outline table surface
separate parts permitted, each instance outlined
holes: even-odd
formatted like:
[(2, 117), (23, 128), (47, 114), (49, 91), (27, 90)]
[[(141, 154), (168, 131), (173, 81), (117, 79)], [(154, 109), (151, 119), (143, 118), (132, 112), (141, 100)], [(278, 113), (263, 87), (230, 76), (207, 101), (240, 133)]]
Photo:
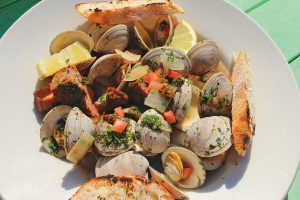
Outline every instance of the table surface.
[[(298, 0), (227, 0), (238, 7), (257, 22), (272, 38), (281, 50), (290, 66), (296, 79), (299, 89), (300, 87), (300, 23), (297, 22), (300, 17), (300, 1)], [(41, 0), (0, 0), (0, 37), (4, 34), (9, 27), (25, 12)], [(298, 172), (294, 181), (286, 198), (286, 200), (300, 200), (300, 168), (298, 168)]]

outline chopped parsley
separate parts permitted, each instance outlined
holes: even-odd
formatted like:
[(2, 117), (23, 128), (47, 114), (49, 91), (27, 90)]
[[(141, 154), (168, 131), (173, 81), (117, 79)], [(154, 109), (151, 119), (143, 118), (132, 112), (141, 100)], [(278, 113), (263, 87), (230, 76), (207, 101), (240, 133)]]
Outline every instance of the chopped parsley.
[(154, 114), (155, 115), (148, 115), (144, 116), (141, 123), (143, 124), (141, 125), (145, 125), (155, 130), (162, 130), (159, 128), (163, 125), (160, 118), (158, 117), (160, 116), (158, 116)]

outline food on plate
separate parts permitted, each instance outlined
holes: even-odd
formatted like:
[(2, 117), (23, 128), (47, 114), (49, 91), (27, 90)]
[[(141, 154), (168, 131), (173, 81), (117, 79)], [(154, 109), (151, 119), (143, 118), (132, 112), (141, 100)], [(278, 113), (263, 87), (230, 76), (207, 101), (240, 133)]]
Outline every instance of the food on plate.
[(77, 191), (70, 199), (71, 200), (96, 199), (133, 199), (166, 200), (174, 200), (173, 196), (162, 186), (158, 183), (154, 181), (150, 181), (145, 178), (141, 176), (133, 175), (135, 176), (118, 176), (108, 175), (106, 176), (98, 177), (88, 182), (82, 186)]
[(236, 63), (233, 68), (232, 78), (233, 84), (232, 110), (232, 125), (233, 143), (237, 152), (241, 156), (245, 156), (246, 152), (250, 145), (252, 141), (253, 136), (255, 132), (255, 117), (251, 84), (251, 79), (249, 63), (249, 59), (245, 49), (242, 49), (237, 58)]
[(178, 13), (183, 13), (183, 9), (178, 6), (169, 0), (143, 0), (139, 1), (135, 0), (120, 0), (118, 1), (111, 1), (92, 3), (82, 3), (75, 6), (76, 11), (89, 20), (95, 23), (104, 24), (116, 24), (127, 23), (132, 21), (136, 21), (151, 17), (152, 16), (163, 16), (172, 15)]
[[(40, 79), (48, 78), (45, 82), (50, 79), (50, 86), (34, 91), (34, 102), (39, 112), (50, 110), (45, 116), (41, 125), (40, 136), (44, 149), (55, 157), (64, 157), (75, 164), (82, 163), (88, 171), (94, 171), (97, 178), (81, 187), (71, 199), (79, 199), (93, 197), (104, 198), (108, 196), (117, 198), (121, 195), (129, 195), (133, 198), (136, 194), (140, 198), (147, 194), (156, 199), (173, 199), (163, 186), (177, 199), (188, 198), (179, 188), (199, 188), (205, 183), (207, 172), (220, 168), (226, 159), (229, 150), (233, 143), (239, 156), (244, 156), (253, 136), (255, 123), (253, 106), (251, 99), (251, 88), (249, 84), (249, 60), (243, 48), (234, 66), (232, 77), (229, 70), (222, 61), (221, 54), (216, 42), (209, 40), (199, 41), (192, 25), (183, 20), (179, 22), (173, 14), (182, 12), (181, 8), (166, 0), (121, 0), (116, 1), (96, 3), (78, 4), (75, 8), (91, 21), (82, 32), (69, 30), (58, 34), (52, 42), (50, 47), (52, 55), (48, 64), (38, 63), (37, 68)], [(123, 187), (131, 187), (130, 191)], [(160, 185), (152, 180), (158, 181)]]

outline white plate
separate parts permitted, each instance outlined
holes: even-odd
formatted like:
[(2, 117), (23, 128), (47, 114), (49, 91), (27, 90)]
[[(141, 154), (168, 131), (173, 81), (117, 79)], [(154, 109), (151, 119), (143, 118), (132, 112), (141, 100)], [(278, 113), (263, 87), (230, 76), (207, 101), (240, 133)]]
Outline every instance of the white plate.
[[(246, 157), (238, 159), (231, 157), (227, 162), (226, 166), (209, 176), (208, 180), (201, 189), (188, 192), (192, 199), (280, 199), (284, 198), (294, 177), (299, 161), (300, 154), (299, 147), (300, 136), (299, 132), (300, 128), (299, 118), (300, 106), (299, 95), (296, 85), (289, 67), (281, 53), (271, 40), (256, 24), (240, 11), (224, 1), (198, 0), (178, 0), (177, 3), (183, 7), (185, 11), (184, 18), (194, 26), (203, 37), (216, 41), (222, 52), (222, 56), (228, 65), (231, 61), (232, 52), (238, 52), (243, 46), (247, 49), (251, 57), (253, 76), (253, 88), (255, 97), (257, 120), (256, 133), (252, 147), (248, 152)], [(35, 112), (33, 104), (33, 92), (38, 84), (35, 63), (49, 55), (49, 43), (59, 32), (74, 28), (86, 21), (74, 10), (74, 5), (80, 1), (45, 0), (34, 7), (17, 21), (2, 38), (0, 44), (0, 52), (1, 68), (0, 79), (2, 83), (0, 87), (1, 95), (1, 129), (0, 150), (1, 154), (0, 167), (0, 193), (4, 199), (66, 199), (72, 195), (81, 184), (87, 181), (85, 174), (76, 167), (69, 163), (51, 156), (42, 149), (39, 137), (39, 116)]]

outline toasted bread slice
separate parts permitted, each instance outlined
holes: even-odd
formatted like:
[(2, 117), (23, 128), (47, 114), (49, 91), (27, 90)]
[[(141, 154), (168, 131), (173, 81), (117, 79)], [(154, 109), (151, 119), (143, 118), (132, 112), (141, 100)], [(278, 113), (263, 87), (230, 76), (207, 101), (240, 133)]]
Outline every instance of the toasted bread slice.
[(183, 13), (183, 9), (178, 6), (169, 0), (118, 0), (116, 1), (108, 1), (93, 3), (86, 3), (76, 4), (75, 8), (82, 16), (95, 23), (104, 24), (116, 24), (127, 23), (132, 21), (136, 21), (154, 16), (161, 16), (170, 15), (178, 13)]
[(93, 179), (82, 186), (69, 200), (75, 200), (108, 199), (113, 200), (126, 199), (131, 200), (129, 199), (158, 200), (169, 200), (174, 199), (172, 195), (162, 186), (156, 182), (152, 181), (149, 181), (145, 178), (137, 175), (133, 176), (120, 176), (106, 175), (108, 176), (98, 177)]
[(254, 109), (252, 97), (252, 90), (250, 82), (250, 76), (249, 59), (245, 49), (242, 49), (236, 61), (236, 63), (233, 69), (232, 77), (233, 85), (232, 111), (232, 126), (233, 142), (238, 155), (245, 156), (247, 148), (250, 146), (255, 130), (255, 122)]

